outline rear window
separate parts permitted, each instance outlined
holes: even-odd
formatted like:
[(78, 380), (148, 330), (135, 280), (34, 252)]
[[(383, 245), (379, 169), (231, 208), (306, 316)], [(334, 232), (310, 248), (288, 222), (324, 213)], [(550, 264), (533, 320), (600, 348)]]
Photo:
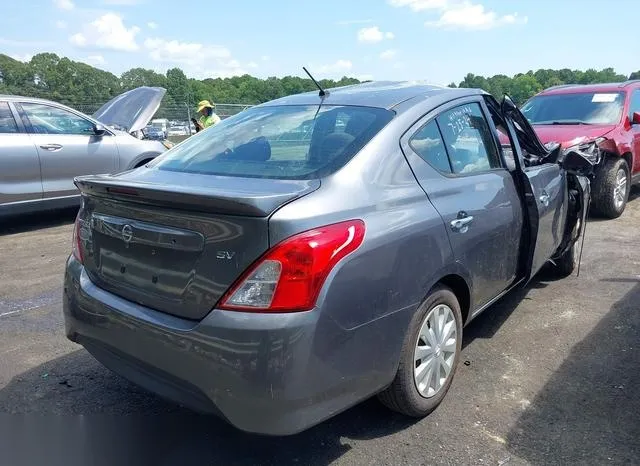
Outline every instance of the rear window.
[(228, 176), (288, 179), (308, 179), (321, 177), (333, 173), (343, 166), (393, 118), (394, 113), (388, 110), (370, 107), (314, 105), (310, 106), (278, 106), (256, 107), (244, 111), (190, 138), (156, 159), (150, 166), (162, 170)]

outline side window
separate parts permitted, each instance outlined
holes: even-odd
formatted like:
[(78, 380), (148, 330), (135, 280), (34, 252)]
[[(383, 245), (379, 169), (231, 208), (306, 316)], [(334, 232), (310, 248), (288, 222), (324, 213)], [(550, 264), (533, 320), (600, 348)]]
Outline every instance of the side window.
[(43, 104), (35, 103), (21, 103), (22, 108), (26, 115), (30, 123), (34, 133), (41, 134), (89, 135), (94, 135), (94, 130), (93, 123), (89, 121), (63, 109)]
[(7, 102), (0, 102), (0, 134), (13, 133), (18, 133), (18, 128), (15, 120)]
[(424, 160), (435, 168), (444, 173), (452, 174), (452, 171), (443, 140), (435, 120), (432, 120), (414, 134), (409, 143), (412, 149)]
[(443, 112), (437, 118), (451, 162), (453, 173), (470, 173), (484, 171), (501, 167), (500, 159), (491, 130), (482, 112), (480, 105), (476, 103), (471, 103)]
[(632, 120), (633, 118), (633, 113), (635, 112), (639, 112), (640, 114), (640, 90), (634, 90), (631, 97), (629, 111), (629, 119)]

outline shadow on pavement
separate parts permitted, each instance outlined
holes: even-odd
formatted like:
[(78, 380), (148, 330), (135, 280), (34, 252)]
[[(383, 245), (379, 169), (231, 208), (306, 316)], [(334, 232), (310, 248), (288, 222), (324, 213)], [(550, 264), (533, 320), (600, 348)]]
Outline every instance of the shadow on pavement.
[(640, 382), (640, 282), (636, 280), (636, 286), (612, 307), (610, 311), (586, 337), (572, 349), (570, 355), (553, 375), (512, 429), (507, 438), (508, 449), (515, 455), (533, 464), (637, 464), (640, 454), (640, 397), (638, 393)]
[(543, 280), (545, 272), (541, 272), (541, 279), (535, 278), (524, 288), (520, 287), (513, 290), (473, 320), (464, 330), (463, 349), (476, 339), (489, 339), (493, 337), (522, 302), (531, 298), (526, 297), (531, 289), (538, 289), (545, 288), (548, 284)]
[[(102, 367), (83, 349), (48, 362), (16, 377), (0, 392), (0, 451), (5, 440), (18, 455), (9, 464), (43, 464), (72, 466), (87, 463), (89, 457), (91, 465), (134, 464), (288, 464), (310, 465), (327, 464), (338, 459), (352, 448), (341, 439), (367, 440), (389, 436), (408, 428), (419, 421), (390, 412), (375, 399), (370, 399), (311, 429), (294, 436), (281, 438), (260, 437), (243, 433), (214, 417), (196, 413), (166, 401), (137, 387)], [(533, 281), (528, 288), (514, 290), (466, 328), (463, 347), (477, 338), (491, 338), (526, 296), (530, 288), (547, 286), (542, 282)], [(12, 422), (21, 413), (23, 432), (12, 427), (8, 436), (2, 436), (2, 422)], [(18, 444), (34, 437), (47, 440), (38, 448), (16, 448)], [(2, 417), (4, 411), (14, 414)]]
[(0, 219), (0, 236), (5, 235), (28, 232), (50, 227), (74, 223), (78, 208), (70, 208), (60, 210), (52, 210), (41, 213), (28, 214)]
[(391, 413), (373, 398), (301, 434), (282, 438), (255, 436), (238, 431), (216, 417), (195, 413), (146, 392), (100, 366), (86, 351), (80, 350), (44, 364), (14, 378), (0, 393), (0, 448), (6, 464), (87, 465), (145, 464), (162, 465), (187, 464), (261, 464), (295, 464), (304, 465), (327, 464), (339, 458), (352, 448), (340, 438), (359, 439), (379, 438), (401, 431), (418, 421)]

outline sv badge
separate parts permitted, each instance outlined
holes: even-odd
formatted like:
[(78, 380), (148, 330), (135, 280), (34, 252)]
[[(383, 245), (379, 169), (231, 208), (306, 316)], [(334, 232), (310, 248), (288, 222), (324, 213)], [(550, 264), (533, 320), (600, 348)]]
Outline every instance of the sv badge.
[(220, 260), (230, 260), (235, 256), (235, 252), (233, 251), (217, 251), (216, 254), (216, 258)]

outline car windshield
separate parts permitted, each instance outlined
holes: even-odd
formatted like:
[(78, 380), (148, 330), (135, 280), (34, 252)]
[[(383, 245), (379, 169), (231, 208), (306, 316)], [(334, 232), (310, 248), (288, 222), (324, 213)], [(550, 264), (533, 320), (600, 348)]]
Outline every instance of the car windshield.
[(542, 125), (547, 124), (593, 124), (610, 125), (617, 124), (620, 120), (622, 115), (624, 99), (624, 92), (604, 92), (598, 93), (586, 92), (584, 93), (574, 93), (534, 96), (523, 106), (521, 111), (532, 124)]
[(288, 179), (307, 179), (318, 178), (333, 173), (343, 166), (393, 118), (394, 113), (386, 109), (354, 106), (311, 106), (294, 105), (253, 107), (225, 120), (185, 141), (156, 159), (150, 166), (162, 170), (229, 176)]

